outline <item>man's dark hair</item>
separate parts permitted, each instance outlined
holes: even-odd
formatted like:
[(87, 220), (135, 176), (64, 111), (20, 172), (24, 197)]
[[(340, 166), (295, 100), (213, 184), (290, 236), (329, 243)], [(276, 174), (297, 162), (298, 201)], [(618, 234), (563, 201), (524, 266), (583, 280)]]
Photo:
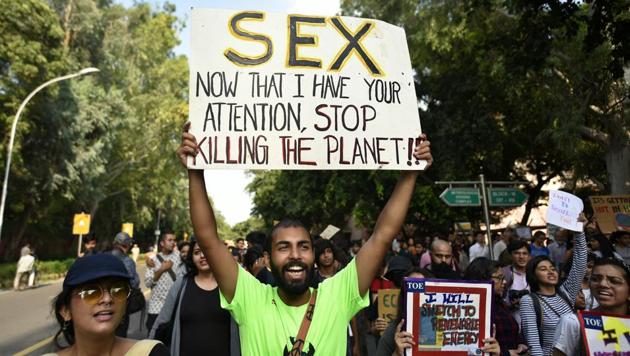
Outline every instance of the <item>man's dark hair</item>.
[(83, 244), (93, 241), (97, 241), (97, 238), (95, 234), (93, 233), (89, 233), (89, 234), (85, 236)]
[(242, 241), (244, 242), (245, 240), (244, 238), (240, 237), (236, 239), (235, 242), (238, 243)]
[(250, 244), (257, 245), (261, 247), (262, 248), (264, 248), (266, 241), (267, 237), (265, 233), (260, 231), (252, 231), (247, 234), (245, 240)]
[(243, 263), (246, 270), (251, 271), (255, 262), (260, 258), (263, 257), (263, 251), (261, 247), (257, 245), (253, 245), (252, 247), (247, 249), (247, 251), (243, 257)]
[(333, 250), (333, 245), (331, 241), (322, 238), (322, 239), (317, 240), (314, 244), (315, 257), (315, 261), (318, 262), (319, 261), (319, 257), (324, 253), (326, 249), (330, 248), (332, 252)]
[(528, 253), (531, 253), (531, 249), (530, 245), (524, 240), (518, 239), (510, 242), (507, 248), (509, 254), (511, 254), (515, 251), (524, 247), (527, 249)]
[(529, 261), (526, 267), (526, 280), (529, 285), (532, 292), (537, 292), (540, 288), (540, 282), (538, 278), (535, 273), (537, 265), (544, 261), (547, 261), (551, 263), (551, 265), (555, 267), (555, 265), (548, 256), (544, 255), (536, 256)]
[(500, 268), (500, 266), (498, 262), (489, 259), (485, 257), (478, 257), (470, 263), (465, 272), (463, 278), (466, 280), (491, 280), (492, 274)]
[(165, 240), (166, 236), (171, 235), (175, 235), (174, 231), (170, 230), (165, 230), (160, 237), (159, 242), (163, 242)]
[(269, 237), (266, 242), (266, 250), (271, 253), (272, 242), (275, 235), (278, 230), (288, 228), (303, 228), (307, 233), (312, 244), (313, 243), (313, 239), (310, 233), (303, 223), (296, 219), (287, 218), (283, 219), (274, 226), (271, 231)]

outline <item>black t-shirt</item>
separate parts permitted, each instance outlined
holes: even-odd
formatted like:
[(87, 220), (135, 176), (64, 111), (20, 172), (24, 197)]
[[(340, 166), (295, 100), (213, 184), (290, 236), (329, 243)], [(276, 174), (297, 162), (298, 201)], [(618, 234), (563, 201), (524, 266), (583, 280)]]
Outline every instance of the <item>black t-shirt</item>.
[(203, 290), (195, 283), (193, 278), (188, 280), (181, 305), (180, 318), (181, 335), (180, 342), (180, 354), (185, 355), (205, 355), (230, 356), (230, 314), (220, 306), (219, 289), (218, 287), (210, 291)]

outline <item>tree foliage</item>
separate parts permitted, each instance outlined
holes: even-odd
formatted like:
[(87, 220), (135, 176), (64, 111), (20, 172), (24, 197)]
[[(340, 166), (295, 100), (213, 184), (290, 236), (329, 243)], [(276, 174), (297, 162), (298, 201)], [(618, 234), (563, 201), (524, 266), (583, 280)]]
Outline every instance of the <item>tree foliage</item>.
[[(630, 128), (628, 116), (629, 96), (628, 82), (623, 78), (623, 70), (628, 64), (630, 10), (627, 1), (619, 0), (577, 2), (573, 1), (468, 0), (464, 1), (360, 0), (343, 0), (342, 5), (343, 14), (379, 19), (405, 28), (420, 102), (423, 129), (431, 138), (435, 164), (426, 178), (438, 177), (442, 180), (477, 180), (480, 171), (490, 180), (530, 181), (524, 188), (530, 196), (523, 222), (528, 220), (529, 211), (545, 196), (541, 188), (553, 179), (562, 179), (569, 188), (583, 193), (596, 190), (602, 193), (628, 193), (630, 189)], [(351, 213), (366, 225), (372, 223), (394, 183), (394, 173), (340, 172), (257, 172), (249, 190), (255, 193), (255, 211), (264, 217), (266, 224), (280, 216), (293, 215), (313, 224), (346, 221)], [(446, 209), (437, 198), (442, 187), (423, 186), (417, 190), (407, 221), (421, 223), (425, 227), (442, 228), (455, 219), (478, 220), (479, 210)], [(591, 186), (585, 191), (579, 187)]]
[(0, 124), (4, 133), (1, 150), (5, 152), (11, 122), (19, 104), (33, 88), (49, 79), (88, 67), (100, 68), (98, 74), (53, 85), (36, 95), (28, 105), (20, 120), (13, 159), (2, 239), (3, 255), (8, 256), (26, 241), (45, 246), (48, 254), (62, 254), (70, 252), (72, 215), (82, 211), (92, 214), (92, 229), (101, 240), (108, 240), (118, 231), (123, 222), (134, 222), (139, 241), (152, 241), (158, 209), (161, 213), (161, 227), (179, 232), (190, 231), (186, 193), (187, 181), (173, 152), (179, 143), (179, 129), (187, 117), (188, 68), (186, 57), (174, 55), (173, 49), (178, 43), (176, 35), (180, 24), (174, 13), (175, 6), (167, 3), (161, 10), (142, 3), (126, 8), (105, 0), (7, 0), (0, 5), (1, 32), (0, 51)]

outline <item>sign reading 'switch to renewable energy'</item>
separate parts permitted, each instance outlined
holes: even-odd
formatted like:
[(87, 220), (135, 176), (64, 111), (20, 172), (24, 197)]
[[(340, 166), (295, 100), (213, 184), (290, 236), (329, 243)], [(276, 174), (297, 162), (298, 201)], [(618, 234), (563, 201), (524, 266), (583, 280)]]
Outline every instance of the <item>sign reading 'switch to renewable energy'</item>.
[(426, 163), (413, 159), (412, 152), (421, 130), (413, 78), (404, 29), (380, 21), (358, 18), (276, 14), (259, 11), (245, 11), (193, 9), (190, 69), (190, 132), (195, 135), (200, 151), (195, 157), (189, 159), (189, 168), (324, 169), (422, 169)]

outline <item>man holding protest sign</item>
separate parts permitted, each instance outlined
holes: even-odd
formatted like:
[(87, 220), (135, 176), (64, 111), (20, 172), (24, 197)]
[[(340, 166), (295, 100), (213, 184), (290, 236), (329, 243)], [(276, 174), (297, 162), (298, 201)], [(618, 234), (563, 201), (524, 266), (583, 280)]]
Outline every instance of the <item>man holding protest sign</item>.
[[(261, 11), (244, 11), (193, 9), (190, 68), (189, 123), (185, 128), (178, 156), (188, 168), (191, 216), (197, 240), (215, 274), (221, 293), (221, 305), (229, 311), (240, 326), (242, 351), (247, 355), (345, 355), (347, 324), (356, 313), (368, 304), (367, 291), (405, 217), (419, 171), (432, 164), (429, 143), (421, 132), (414, 82), (404, 29), (376, 20), (347, 17), (265, 13)], [(263, 285), (236, 264), (218, 237), (214, 213), (207, 197), (202, 168), (271, 169), (384, 169), (404, 171), (377, 222), (372, 236), (348, 265), (320, 284), (317, 289), (309, 288), (314, 269), (313, 240), (308, 231), (298, 220), (281, 220), (273, 229), (269, 239), (270, 263), (278, 288)]]
[[(410, 202), (418, 171), (403, 171), (387, 204), (380, 215), (371, 237), (348, 266), (321, 284), (318, 289), (309, 288), (310, 280), (313, 276), (315, 258), (310, 234), (300, 222), (291, 220), (283, 220), (274, 227), (270, 236), (271, 266), (279, 286), (275, 288), (262, 284), (236, 264), (218, 235), (215, 217), (206, 192), (203, 171), (189, 169), (189, 196), (192, 222), (198, 241), (214, 272), (220, 289), (222, 306), (230, 311), (240, 328), (242, 352), (247, 355), (299, 355), (303, 352), (310, 355), (345, 355), (346, 345), (346, 328), (353, 315), (369, 303), (367, 292), (395, 235), (401, 228)], [(195, 137), (189, 133), (186, 125), (182, 144), (177, 152), (184, 165), (188, 157), (197, 153), (198, 147)], [(414, 151), (414, 158), (427, 161), (427, 167), (432, 163), (429, 141), (422, 135), (420, 144)]]
[[(190, 169), (189, 174), (190, 211), (194, 229), (200, 245), (214, 272), (221, 291), (221, 305), (230, 311), (240, 327), (242, 352), (249, 355), (279, 355), (300, 348), (307, 354), (330, 355), (344, 355), (346, 347), (345, 331), (349, 321), (360, 309), (368, 305), (367, 292), (394, 237), (402, 226), (418, 174), (417, 170), (403, 172), (390, 199), (380, 215), (372, 236), (346, 268), (322, 283), (317, 290), (309, 288), (315, 261), (311, 236), (303, 225), (297, 221), (283, 220), (274, 227), (269, 240), (271, 255), (271, 267), (280, 287), (274, 288), (262, 284), (237, 265), (218, 235), (214, 213), (207, 197), (203, 171)], [(195, 137), (187, 131), (187, 124), (178, 154), (184, 165), (189, 156), (196, 154), (197, 144)], [(433, 162), (428, 142), (423, 135), (422, 142), (415, 150), (415, 158), (427, 161), (427, 166)], [(297, 332), (310, 323), (307, 334)]]

